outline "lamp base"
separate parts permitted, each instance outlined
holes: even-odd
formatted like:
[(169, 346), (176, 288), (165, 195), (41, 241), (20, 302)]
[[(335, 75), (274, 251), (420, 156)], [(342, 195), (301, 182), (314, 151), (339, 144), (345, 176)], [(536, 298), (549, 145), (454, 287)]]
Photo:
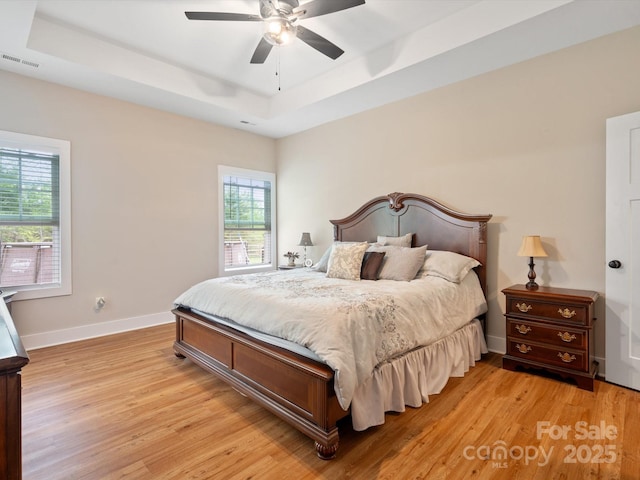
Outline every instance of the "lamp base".
[(538, 289), (539, 285), (535, 282), (536, 274), (534, 269), (535, 263), (534, 265), (533, 257), (530, 257), (529, 270), (528, 276), (529, 280), (529, 281), (525, 286), (527, 289), (532, 290)]

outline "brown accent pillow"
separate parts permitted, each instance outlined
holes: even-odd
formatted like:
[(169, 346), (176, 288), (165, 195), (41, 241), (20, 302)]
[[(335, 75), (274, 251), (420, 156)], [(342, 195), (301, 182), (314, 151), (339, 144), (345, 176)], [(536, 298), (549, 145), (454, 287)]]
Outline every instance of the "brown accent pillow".
[(363, 259), (360, 278), (366, 280), (377, 280), (380, 272), (385, 254), (385, 252), (365, 252)]

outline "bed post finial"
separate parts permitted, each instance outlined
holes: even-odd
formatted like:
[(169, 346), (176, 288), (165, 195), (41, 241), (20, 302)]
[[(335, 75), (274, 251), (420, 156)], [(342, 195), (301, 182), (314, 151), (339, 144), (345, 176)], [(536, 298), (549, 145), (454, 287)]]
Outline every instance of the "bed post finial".
[(389, 208), (392, 209), (397, 212), (403, 208), (404, 207), (403, 203), (399, 199), (403, 194), (399, 192), (393, 192), (395, 193), (391, 193), (388, 195), (389, 203), (390, 203)]

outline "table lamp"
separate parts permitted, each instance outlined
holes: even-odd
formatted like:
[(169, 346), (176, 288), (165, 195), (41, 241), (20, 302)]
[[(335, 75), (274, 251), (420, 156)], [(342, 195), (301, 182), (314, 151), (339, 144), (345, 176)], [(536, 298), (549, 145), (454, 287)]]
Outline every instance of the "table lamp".
[(538, 288), (538, 284), (535, 282), (536, 274), (534, 270), (534, 264), (533, 257), (546, 257), (548, 256), (543, 247), (539, 235), (532, 235), (530, 236), (524, 236), (519, 250), (517, 255), (520, 256), (530, 257), (528, 277), (529, 281), (526, 285), (526, 289), (534, 290)]
[(309, 246), (313, 246), (313, 244), (310, 237), (310, 233), (306, 232), (303, 232), (300, 241), (298, 245), (304, 247), (304, 260), (303, 264), (308, 267), (312, 264), (311, 260), (307, 261), (307, 247)]

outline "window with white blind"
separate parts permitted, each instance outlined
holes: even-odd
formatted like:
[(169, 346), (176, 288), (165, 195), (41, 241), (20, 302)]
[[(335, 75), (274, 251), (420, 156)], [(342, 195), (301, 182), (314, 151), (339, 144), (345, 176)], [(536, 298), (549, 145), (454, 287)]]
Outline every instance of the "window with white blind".
[(275, 263), (275, 175), (271, 173), (223, 166), (219, 166), (218, 174), (219, 178), (220, 232), (220, 274), (224, 275), (263, 270), (274, 269)]
[(70, 144), (66, 141), (0, 131), (0, 289), (4, 291), (21, 291), (19, 299), (71, 294), (70, 264), (70, 181)]

